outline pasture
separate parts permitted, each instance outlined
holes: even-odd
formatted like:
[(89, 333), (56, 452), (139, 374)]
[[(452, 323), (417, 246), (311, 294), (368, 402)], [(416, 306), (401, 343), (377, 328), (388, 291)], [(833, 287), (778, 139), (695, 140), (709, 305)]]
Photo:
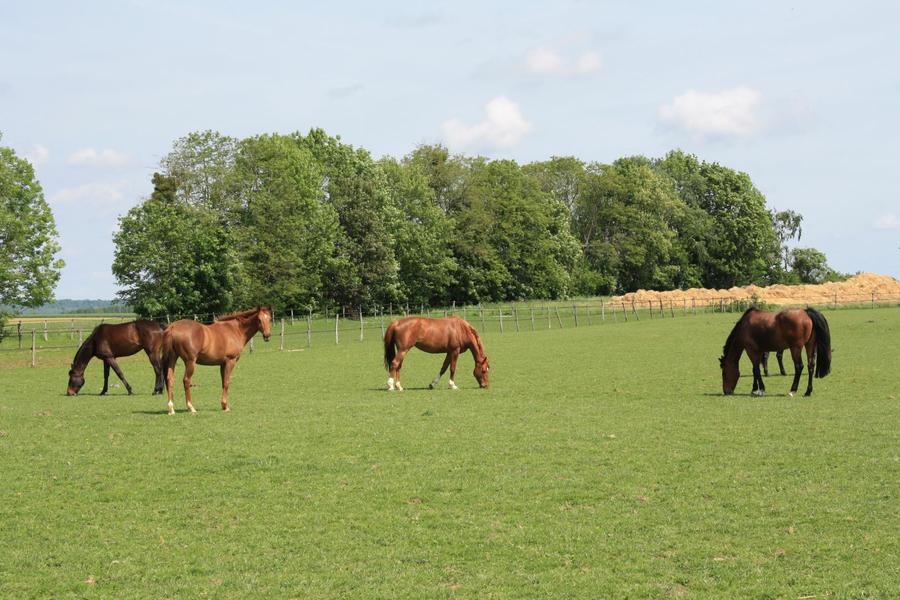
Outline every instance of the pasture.
[(122, 386), (99, 398), (103, 366), (93, 360), (80, 397), (64, 397), (71, 350), (42, 353), (35, 369), (24, 354), (0, 352), (0, 597), (281, 597), (886, 598), (900, 595), (900, 382), (900, 308), (825, 310), (836, 347), (832, 375), (816, 382), (812, 398), (787, 398), (791, 377), (769, 376), (766, 398), (750, 398), (750, 368), (745, 357), (736, 396), (722, 397), (718, 355), (737, 314), (711, 314), (482, 335), (491, 363), (491, 390), (476, 389), (470, 353), (459, 359), (458, 391), (425, 389), (441, 365), (441, 357), (410, 351), (403, 368), (403, 393), (388, 393), (378, 337), (278, 352), (278, 339), (244, 353), (232, 376), (230, 414), (219, 411), (219, 369), (199, 366), (194, 377), (196, 415), (187, 415), (176, 369), (176, 416), (167, 416), (164, 396), (151, 396), (154, 372), (142, 354), (120, 361), (137, 394), (127, 397)]

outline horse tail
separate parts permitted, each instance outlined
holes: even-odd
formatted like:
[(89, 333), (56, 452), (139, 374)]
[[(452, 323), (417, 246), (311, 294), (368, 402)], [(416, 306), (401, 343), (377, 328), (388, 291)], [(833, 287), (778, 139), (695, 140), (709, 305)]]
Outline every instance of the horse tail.
[(384, 340), (384, 363), (387, 370), (390, 371), (390, 366), (396, 355), (396, 348), (394, 338), (395, 336), (396, 322), (392, 322), (389, 326), (385, 333)]
[(808, 307), (806, 311), (813, 324), (813, 329), (816, 341), (816, 353), (815, 378), (822, 378), (826, 376), (830, 373), (831, 365), (831, 343), (829, 326), (824, 316), (816, 310)]

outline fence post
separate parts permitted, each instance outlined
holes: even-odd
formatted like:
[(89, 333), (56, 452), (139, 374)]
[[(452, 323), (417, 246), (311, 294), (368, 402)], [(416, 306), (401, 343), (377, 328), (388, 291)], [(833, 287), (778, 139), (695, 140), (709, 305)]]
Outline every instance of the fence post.
[(280, 343), (280, 351), (284, 351), (285, 326), (285, 321), (283, 317), (281, 319)]
[(534, 310), (533, 305), (531, 308), (530, 306), (530, 311), (531, 327), (532, 331), (535, 331), (535, 327)]
[[(628, 320), (626, 307), (625, 309), (625, 303), (621, 303), (622, 311), (623, 309), (623, 314), (625, 322), (629, 321)], [(634, 310), (634, 305), (632, 302), (632, 307)]]
[(361, 307), (362, 306), (358, 307), (359, 312), (360, 326), (360, 342), (364, 341), (364, 329), (363, 312)]
[(499, 321), (500, 331), (502, 333), (504, 333), (503, 321), (503, 317), (502, 306), (498, 308)]
[(573, 302), (573, 314), (575, 326), (577, 328), (579, 324), (578, 323), (577, 306)]
[(74, 339), (75, 326), (74, 325), (74, 319), (71, 320), (70, 335), (70, 340)]
[(519, 320), (517, 307), (514, 307), (514, 313), (516, 328), (516, 333), (520, 332)]
[(336, 310), (335, 315), (335, 343), (339, 345), (339, 322), (340, 314)]
[(32, 330), (31, 353), (31, 368), (35, 367), (36, 359), (36, 332), (33, 328)]
[[(551, 316), (549, 307), (547, 307), (546, 310), (547, 316), (548, 330), (553, 328), (552, 327), (551, 320)], [(543, 310), (543, 306), (542, 304), (542, 308)]]
[(554, 307), (559, 326), (560, 328), (564, 328), (560, 317), (558, 305)]
[(673, 319), (675, 317), (673, 305), (671, 299), (670, 302), (670, 312)]
[(80, 328), (77, 331), (78, 335), (78, 339), (79, 347), (82, 342), (82, 331)]
[(379, 313), (379, 319), (381, 331), (381, 337), (383, 340), (385, 333), (384, 326), (383, 311), (383, 307), (382, 309)]
[[(639, 316), (636, 310), (634, 301), (632, 301), (632, 306), (634, 317), (635, 315), (636, 320), (639, 320)], [(652, 317), (652, 308), (651, 310), (651, 319)], [(627, 317), (626, 315), (626, 319), (627, 321)]]
[(307, 347), (311, 347), (311, 308), (309, 308), (307, 318), (307, 330), (306, 334), (307, 340)]
[(590, 308), (590, 303), (586, 303), (586, 311), (588, 323), (589, 327), (590, 325), (591, 327), (592, 323)]
[(294, 313), (292, 308), (290, 311), (290, 319), (291, 325), (293, 328), (294, 324)]
[(22, 323), (20, 320), (17, 325), (18, 347), (20, 350), (22, 346)]
[(486, 331), (484, 314), (484, 310), (480, 303), (479, 304), (479, 308), (481, 320), (482, 330), (482, 332)]
[(871, 297), (871, 306), (874, 310), (875, 304), (875, 294), (876, 293), (872, 292)]
[(43, 332), (44, 342), (48, 341), (48, 335), (47, 322), (46, 319), (43, 323)]
[(605, 321), (605, 307), (604, 302), (601, 298), (601, 321)]
[(653, 310), (652, 300), (648, 300), (648, 304), (649, 312), (650, 319), (653, 319), (653, 314), (654, 308)]

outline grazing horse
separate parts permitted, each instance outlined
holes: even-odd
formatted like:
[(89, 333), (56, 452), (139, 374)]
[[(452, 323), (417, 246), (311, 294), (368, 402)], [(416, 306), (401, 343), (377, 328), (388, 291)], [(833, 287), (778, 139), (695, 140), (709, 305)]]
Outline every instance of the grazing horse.
[(389, 326), (384, 337), (384, 363), (389, 372), (388, 389), (402, 391), (400, 380), (400, 371), (405, 355), (413, 346), (429, 353), (447, 353), (442, 368), (429, 387), (434, 389), (449, 366), (450, 370), (449, 389), (459, 389), (454, 382), (457, 360), (461, 352), (471, 351), (475, 360), (474, 376), (482, 388), (489, 387), (489, 362), (484, 350), (481, 339), (474, 327), (462, 318), (452, 316), (441, 318), (409, 317), (393, 321)]
[[(786, 371), (783, 362), (783, 350), (779, 350), (776, 352), (776, 356), (780, 372), (782, 376), (786, 375)], [(768, 365), (768, 360), (770, 353), (767, 351), (762, 354), (761, 362), (764, 374), (767, 378), (769, 376)]]
[(268, 307), (257, 308), (220, 317), (210, 325), (205, 325), (192, 320), (180, 320), (173, 323), (166, 329), (163, 339), (164, 366), (166, 370), (166, 386), (168, 398), (168, 415), (174, 415), (173, 393), (174, 377), (174, 367), (179, 357), (185, 364), (183, 382), (187, 407), (192, 414), (196, 412), (192, 404), (190, 388), (192, 376), (196, 365), (219, 365), (222, 384), (221, 406), (223, 411), (229, 411), (228, 395), (231, 373), (244, 347), (257, 332), (261, 332), (265, 341), (269, 341), (273, 316), (272, 309)]
[(729, 395), (733, 393), (739, 377), (739, 359), (745, 349), (753, 365), (753, 395), (764, 395), (765, 387), (760, 371), (760, 363), (763, 352), (789, 349), (795, 366), (795, 374), (789, 395), (793, 396), (797, 391), (803, 367), (801, 352), (806, 349), (809, 376), (805, 396), (810, 396), (813, 389), (813, 377), (822, 378), (829, 374), (832, 354), (829, 326), (823, 315), (814, 309), (788, 309), (776, 313), (750, 308), (739, 319), (730, 333), (723, 348), (723, 355), (720, 359), (724, 394)]
[(161, 356), (161, 345), (163, 334), (163, 326), (153, 320), (139, 320), (131, 322), (116, 324), (103, 324), (96, 326), (90, 335), (79, 347), (70, 368), (67, 395), (76, 395), (84, 384), (84, 372), (89, 361), (95, 356), (104, 362), (104, 384), (100, 395), (105, 395), (108, 390), (109, 371), (111, 367), (125, 386), (129, 395), (133, 394), (132, 389), (115, 359), (121, 357), (134, 355), (141, 350), (145, 350), (156, 375), (154, 394), (162, 393), (163, 383)]

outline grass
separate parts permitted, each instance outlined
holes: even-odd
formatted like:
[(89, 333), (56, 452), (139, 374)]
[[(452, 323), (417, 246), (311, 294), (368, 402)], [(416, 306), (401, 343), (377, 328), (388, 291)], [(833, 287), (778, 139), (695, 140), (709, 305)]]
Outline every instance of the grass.
[(121, 387), (101, 398), (102, 368), (92, 361), (81, 397), (63, 397), (70, 351), (43, 352), (33, 370), (20, 352), (0, 355), (0, 597), (277, 597), (888, 598), (900, 595), (900, 550), (898, 357), (900, 353), (900, 309), (827, 311), (836, 350), (832, 375), (816, 382), (813, 398), (787, 398), (790, 377), (769, 377), (765, 399), (750, 398), (750, 378), (744, 376), (734, 397), (722, 397), (717, 357), (736, 315), (718, 314), (612, 323), (484, 336), (492, 367), (492, 389), (476, 389), (470, 355), (460, 358), (459, 391), (426, 389), (442, 359), (413, 351), (403, 367), (404, 393), (387, 393), (377, 334), (363, 341), (317, 339), (305, 350), (305, 333), (288, 338), (291, 352), (278, 352), (278, 339), (244, 354), (232, 382), (230, 414), (218, 411), (218, 369), (197, 368), (194, 417), (184, 413), (183, 393), (176, 394), (176, 417), (166, 417), (164, 398), (149, 395), (154, 375), (144, 358), (123, 359), (122, 366), (138, 394), (128, 398)]

